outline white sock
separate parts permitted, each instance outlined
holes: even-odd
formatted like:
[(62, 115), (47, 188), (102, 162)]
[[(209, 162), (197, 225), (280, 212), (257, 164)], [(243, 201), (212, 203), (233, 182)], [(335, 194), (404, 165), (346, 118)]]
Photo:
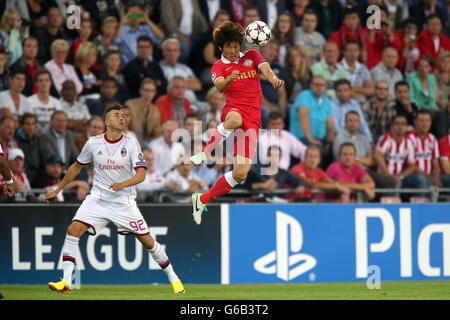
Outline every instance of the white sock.
[(63, 249), (63, 264), (62, 262), (63, 270), (63, 279), (67, 282), (70, 287), (72, 283), (72, 275), (77, 257), (78, 249), (79, 238), (73, 236), (67, 235), (65, 241)]
[(224, 174), (224, 176), (229, 185), (233, 188), (239, 183), (237, 182), (236, 182), (232, 175), (232, 171), (228, 171), (228, 172)]
[(157, 264), (160, 265), (161, 269), (165, 272), (168, 277), (169, 281), (171, 282), (179, 280), (179, 279), (175, 272), (174, 271), (169, 259), (165, 251), (161, 245), (155, 240), (154, 242), (154, 246), (153, 248), (148, 250)]
[(217, 129), (220, 134), (225, 138), (226, 138), (233, 133), (234, 130), (230, 129), (225, 129), (223, 123), (222, 123), (218, 125)]

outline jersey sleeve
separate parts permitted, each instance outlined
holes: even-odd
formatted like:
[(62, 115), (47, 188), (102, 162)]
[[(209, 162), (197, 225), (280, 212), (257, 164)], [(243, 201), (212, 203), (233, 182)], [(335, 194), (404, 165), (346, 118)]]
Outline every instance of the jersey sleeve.
[(261, 53), (254, 49), (250, 49), (248, 52), (251, 56), (251, 57), (257, 68), (259, 68), (261, 64), (266, 63), (268, 63), (267, 62), (263, 56), (262, 57)]
[(92, 160), (91, 142), (90, 141), (92, 140), (88, 140), (83, 147), (81, 151), (76, 160), (80, 165), (88, 165)]
[(223, 67), (223, 65), (219, 63), (215, 63), (212, 68), (211, 71), (211, 79), (213, 83), (214, 84), (216, 80), (220, 78), (224, 78), (225, 79)]
[(147, 169), (147, 165), (142, 152), (140, 145), (139, 145), (137, 140), (132, 140), (131, 145), (130, 152), (131, 157), (132, 165), (134, 169), (139, 168), (143, 168)]

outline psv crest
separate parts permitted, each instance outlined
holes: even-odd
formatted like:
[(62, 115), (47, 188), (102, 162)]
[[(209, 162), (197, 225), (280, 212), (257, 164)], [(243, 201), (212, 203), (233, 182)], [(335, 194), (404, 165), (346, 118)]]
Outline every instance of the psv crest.
[(124, 146), (121, 150), (121, 156), (124, 157), (127, 155), (127, 151), (125, 147)]

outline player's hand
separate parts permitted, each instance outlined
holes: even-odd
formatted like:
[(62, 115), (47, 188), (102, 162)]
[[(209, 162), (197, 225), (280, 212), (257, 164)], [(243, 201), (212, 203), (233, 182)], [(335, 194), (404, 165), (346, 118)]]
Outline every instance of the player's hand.
[(4, 188), (3, 192), (8, 196), (6, 197), (12, 197), (15, 193), (15, 191), (14, 184), (6, 184), (5, 183)]
[(58, 192), (56, 188), (55, 190), (50, 191), (46, 193), (44, 197), (44, 201), (47, 201), (45, 202), (50, 203), (50, 200), (54, 199), (57, 195), (59, 191)]
[(237, 79), (240, 75), (240, 74), (239, 70), (233, 70), (230, 76), (229, 77), (231, 81), (233, 81)]
[(122, 190), (124, 187), (125, 186), (121, 183), (115, 182), (111, 184), (109, 188), (116, 192)]
[(279, 88), (284, 85), (284, 81), (278, 78), (279, 77), (274, 77), (272, 81), (272, 84), (275, 89)]

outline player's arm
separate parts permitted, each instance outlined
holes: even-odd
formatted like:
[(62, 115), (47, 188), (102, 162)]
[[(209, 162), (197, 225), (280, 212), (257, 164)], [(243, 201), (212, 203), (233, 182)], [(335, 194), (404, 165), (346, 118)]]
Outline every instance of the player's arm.
[[(8, 182), (12, 180), (11, 172), (7, 161), (5, 157), (1, 154), (0, 155), (0, 173), (3, 177), (5, 181), (9, 181)], [(15, 192), (14, 184), (12, 183), (8, 183), (10, 184), (5, 184), (4, 190), (5, 194), (9, 197), (13, 196)]]
[(135, 168), (135, 175), (129, 179), (122, 182), (115, 182), (110, 185), (110, 189), (114, 191), (119, 191), (123, 189), (124, 188), (136, 185), (144, 181), (145, 179), (146, 172), (144, 167), (137, 167), (139, 168)]
[(232, 82), (237, 79), (240, 75), (239, 71), (237, 70), (233, 70), (235, 71), (232, 71), (231, 75), (226, 78), (221, 77), (217, 78), (214, 82), (214, 84), (216, 88), (219, 92), (223, 92), (228, 89)]
[(64, 177), (55, 190), (54, 190), (47, 192), (45, 196), (44, 195), (44, 199), (48, 204), (51, 199), (55, 198), (58, 193), (65, 188), (68, 184), (74, 180), (76, 176), (80, 173), (83, 167), (80, 163), (76, 162), (74, 162), (68, 169)]
[(279, 79), (273, 71), (270, 66), (269, 63), (263, 63), (258, 66), (260, 71), (273, 86), (275, 88), (279, 88), (284, 85), (284, 81)]

